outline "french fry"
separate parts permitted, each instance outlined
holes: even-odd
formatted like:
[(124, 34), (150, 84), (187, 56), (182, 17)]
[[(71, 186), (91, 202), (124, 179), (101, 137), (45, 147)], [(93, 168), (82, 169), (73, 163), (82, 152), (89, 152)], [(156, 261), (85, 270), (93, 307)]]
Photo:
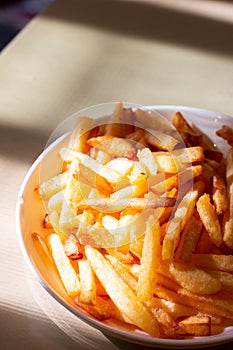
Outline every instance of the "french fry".
[(51, 196), (64, 189), (65, 188), (68, 177), (68, 171), (65, 172), (60, 174), (59, 174), (46, 181), (45, 181), (39, 186), (38, 190), (40, 195), (44, 200), (48, 200)]
[(210, 201), (210, 197), (209, 195), (205, 193), (198, 199), (197, 204), (197, 210), (199, 214), (203, 224), (209, 234), (212, 241), (217, 247), (221, 246), (222, 242), (222, 233), (220, 224), (217, 215), (213, 206)]
[(144, 198), (122, 198), (115, 200), (110, 198), (106, 198), (92, 199), (93, 198), (83, 200), (78, 203), (78, 209), (83, 210), (92, 207), (99, 208), (100, 211), (113, 212), (117, 212), (122, 210), (126, 208), (130, 208), (140, 210), (147, 208), (152, 208), (154, 209), (160, 207), (173, 207), (175, 203), (175, 198), (155, 198), (150, 199)]
[(186, 318), (178, 323), (182, 330), (184, 330), (186, 334), (187, 333), (191, 335), (198, 336), (207, 336), (211, 334), (211, 318), (208, 316), (191, 316), (187, 318)]
[(152, 215), (147, 221), (147, 225), (144, 240), (143, 248), (142, 250), (141, 267), (139, 272), (137, 290), (137, 296), (141, 301), (145, 301), (150, 300), (153, 296), (155, 288), (156, 282), (157, 269), (161, 262), (161, 236), (160, 227), (158, 222), (154, 223), (154, 218)]
[(197, 268), (190, 264), (171, 262), (168, 267), (170, 273), (177, 282), (185, 289), (197, 294), (204, 295), (214, 294), (221, 290), (222, 286), (220, 281), (203, 270)]
[(188, 263), (192, 261), (192, 254), (195, 250), (196, 246), (201, 234), (202, 229), (202, 225), (201, 221), (196, 218), (194, 214), (186, 224), (183, 230), (179, 243), (178, 247), (175, 253), (175, 259), (176, 261), (180, 261)]
[(157, 130), (147, 129), (146, 134), (145, 132), (145, 137), (148, 143), (153, 146), (159, 149), (167, 151), (172, 151), (179, 141), (166, 133), (161, 132)]
[(204, 156), (202, 147), (197, 146), (195, 147), (191, 147), (178, 149), (171, 152), (153, 152), (153, 156), (158, 166), (158, 169), (165, 172), (170, 173), (176, 173), (180, 170), (182, 170), (185, 166), (185, 165), (197, 162), (203, 161), (205, 157)]
[(110, 136), (105, 136), (99, 136), (95, 138), (89, 139), (87, 142), (89, 145), (110, 154), (111, 155), (117, 157), (125, 157), (129, 159), (133, 159), (135, 156), (136, 152), (135, 148), (131, 143), (124, 139), (116, 137)]
[(227, 210), (224, 216), (223, 225), (223, 240), (227, 247), (228, 247), (233, 250), (233, 146), (229, 151), (227, 157), (226, 176), (228, 195), (228, 201), (229, 205)]
[(180, 335), (186, 334), (185, 333), (180, 327), (173, 319), (170, 315), (165, 309), (161, 308), (152, 308), (152, 311), (156, 318), (160, 327), (161, 331), (163, 337), (175, 339), (180, 338)]
[(183, 198), (179, 204), (175, 212), (173, 220), (172, 218), (167, 226), (162, 248), (162, 259), (164, 260), (173, 258), (175, 250), (177, 247), (179, 242), (180, 234), (184, 227), (186, 223), (192, 215), (196, 201), (198, 197), (198, 190), (194, 189), (194, 190), (187, 193)]
[(229, 319), (233, 319), (233, 315), (232, 312), (216, 304), (214, 300), (209, 297), (207, 300), (207, 297), (194, 294), (183, 289), (178, 291), (174, 291), (162, 286), (158, 286), (156, 290), (157, 296), (166, 300), (181, 303), (186, 306), (192, 307), (194, 308), (203, 314), (212, 315), (219, 317), (227, 318)]
[(83, 260), (83, 259), (78, 261), (79, 274), (80, 278), (80, 294), (78, 298), (81, 303), (88, 305), (95, 305), (97, 304), (96, 285), (95, 281), (95, 277), (88, 260)]
[(106, 259), (111, 263), (115, 270), (121, 277), (129, 286), (132, 290), (136, 292), (137, 286), (137, 281), (135, 278), (117, 258), (110, 254), (111, 255), (106, 255)]
[[(123, 280), (116, 272), (111, 264), (106, 260), (102, 254), (95, 249), (89, 246), (85, 246), (85, 250), (87, 258), (90, 262), (93, 269), (98, 278), (104, 286), (109, 295), (113, 302), (123, 314), (125, 314), (129, 320), (142, 329), (153, 336), (158, 337), (159, 335), (159, 330), (158, 325), (155, 319), (151, 315), (147, 308), (139, 301), (133, 291)], [(114, 281), (114, 284), (111, 282)]]
[(226, 211), (228, 207), (227, 189), (224, 181), (220, 176), (216, 175), (214, 175), (212, 181), (213, 182), (212, 187), (212, 196), (215, 208), (217, 215), (223, 215)]
[(138, 158), (140, 163), (146, 170), (147, 174), (152, 176), (156, 174), (157, 172), (157, 168), (158, 168), (157, 164), (154, 159), (153, 154), (150, 150), (150, 149), (146, 147), (141, 150), (138, 150), (137, 155)]
[(65, 253), (69, 259), (74, 260), (78, 260), (83, 258), (83, 248), (77, 240), (77, 239), (74, 235), (70, 235), (64, 242), (63, 244)]
[(216, 134), (221, 137), (229, 143), (229, 145), (233, 147), (233, 130), (230, 126), (224, 125), (223, 124), (222, 128), (216, 131)]
[(65, 288), (68, 295), (73, 296), (74, 296), (80, 293), (80, 283), (79, 278), (76, 272), (72, 266), (68, 257), (66, 256), (63, 245), (58, 235), (56, 234), (51, 234), (47, 237), (47, 241), (53, 257), (56, 266), (62, 282)]

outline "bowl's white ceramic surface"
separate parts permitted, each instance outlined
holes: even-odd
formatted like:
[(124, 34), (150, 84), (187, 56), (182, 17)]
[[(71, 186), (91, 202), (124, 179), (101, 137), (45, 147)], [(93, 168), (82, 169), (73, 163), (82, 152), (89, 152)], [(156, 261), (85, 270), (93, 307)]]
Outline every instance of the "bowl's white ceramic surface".
[[(139, 330), (127, 325), (111, 320), (100, 322), (94, 319), (77, 308), (71, 298), (68, 297), (60, 281), (60, 279), (55, 269), (48, 266), (42, 259), (32, 239), (32, 232), (39, 232), (43, 233), (42, 220), (44, 218), (45, 210), (41, 201), (35, 193), (34, 189), (39, 185), (41, 173), (40, 168), (42, 160), (46, 168), (46, 176), (50, 177), (60, 170), (58, 154), (59, 149), (65, 144), (67, 139), (64, 135), (60, 137), (49, 146), (38, 158), (31, 167), (24, 180), (19, 193), (16, 212), (17, 232), (21, 248), (26, 261), (36, 277), (44, 288), (60, 303), (78, 317), (88, 324), (111, 336), (126, 340), (134, 343), (163, 348), (197, 348), (220, 344), (226, 342), (233, 340), (233, 329), (228, 328), (222, 334), (206, 337), (202, 337), (185, 340), (174, 340), (153, 338)], [(187, 107), (177, 106), (152, 106), (144, 108), (157, 111), (170, 121), (175, 111), (181, 111), (189, 123), (193, 124), (209, 136), (218, 146), (225, 155), (228, 147), (225, 141), (216, 136), (215, 131), (225, 124), (233, 126), (233, 118), (216, 112)], [(107, 104), (100, 110), (103, 116), (110, 115), (112, 111), (112, 106)], [(91, 112), (95, 114), (95, 107)]]

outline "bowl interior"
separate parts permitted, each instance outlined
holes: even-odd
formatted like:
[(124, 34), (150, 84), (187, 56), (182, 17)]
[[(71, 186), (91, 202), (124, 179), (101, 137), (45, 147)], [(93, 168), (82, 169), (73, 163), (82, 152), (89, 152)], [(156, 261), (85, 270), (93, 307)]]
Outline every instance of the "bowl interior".
[[(82, 320), (108, 334), (120, 338), (140, 344), (163, 347), (164, 348), (181, 348), (202, 347), (225, 342), (233, 339), (233, 333), (230, 329), (219, 335), (207, 337), (183, 340), (156, 339), (151, 337), (139, 330), (113, 320), (101, 322), (95, 320), (77, 308), (71, 298), (68, 297), (61, 282), (55, 267), (46, 258), (42, 259), (37, 247), (32, 237), (32, 232), (37, 232), (43, 235), (46, 231), (42, 224), (45, 213), (45, 209), (41, 200), (34, 189), (40, 184), (41, 168), (41, 163), (43, 159), (43, 167), (46, 167), (46, 175), (49, 178), (56, 174), (61, 168), (58, 152), (60, 148), (65, 146), (68, 138), (67, 134), (62, 136), (50, 145), (33, 164), (25, 178), (20, 191), (17, 206), (17, 227), (19, 240), (24, 256), (27, 261), (29, 266), (41, 284), (54, 298)], [(146, 108), (157, 111), (170, 121), (175, 111), (181, 111), (189, 123), (199, 128), (210, 137), (214, 144), (217, 144), (219, 148), (225, 155), (229, 147), (226, 142), (216, 136), (215, 132), (224, 124), (233, 125), (233, 118), (214, 112), (192, 108), (176, 106), (152, 106)], [(111, 111), (107, 110), (105, 115), (109, 115)]]

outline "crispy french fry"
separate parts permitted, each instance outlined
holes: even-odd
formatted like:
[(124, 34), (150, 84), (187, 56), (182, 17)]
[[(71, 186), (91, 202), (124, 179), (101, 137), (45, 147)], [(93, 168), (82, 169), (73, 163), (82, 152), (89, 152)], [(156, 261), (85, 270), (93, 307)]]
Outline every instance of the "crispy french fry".
[(74, 296), (80, 293), (80, 283), (79, 278), (76, 272), (72, 266), (70, 261), (68, 257), (66, 256), (63, 245), (58, 235), (56, 234), (51, 234), (47, 237), (47, 241), (53, 257), (56, 266), (60, 276), (62, 282), (65, 288), (68, 295)]
[(199, 214), (203, 224), (209, 234), (212, 241), (217, 247), (221, 246), (222, 242), (222, 235), (221, 228), (217, 215), (213, 206), (210, 201), (210, 197), (209, 195), (205, 193), (198, 199), (197, 204), (197, 210)]
[(135, 156), (136, 152), (135, 148), (131, 143), (124, 139), (118, 137), (108, 136), (104, 135), (106, 136), (99, 136), (95, 138), (89, 139), (87, 142), (89, 145), (110, 154), (111, 155), (117, 157), (125, 157), (129, 159), (133, 159)]
[(78, 298), (81, 303), (89, 305), (96, 305), (97, 303), (96, 286), (95, 277), (88, 260), (79, 260), (78, 263), (79, 272), (80, 280), (80, 294)]
[(202, 147), (196, 146), (195, 147), (191, 147), (178, 149), (171, 152), (153, 152), (153, 156), (157, 164), (160, 171), (163, 171), (169, 173), (175, 173), (184, 168), (185, 164), (189, 164), (197, 162), (203, 161), (205, 157), (204, 156)]
[(186, 224), (182, 233), (180, 241), (177, 249), (175, 253), (175, 260), (180, 261), (187, 262), (185, 263), (191, 262), (192, 258), (192, 254), (195, 250), (198, 241), (201, 234), (202, 229), (202, 225), (201, 221), (196, 218), (194, 214)]
[(141, 301), (145, 301), (150, 300), (153, 296), (155, 288), (156, 282), (157, 269), (161, 262), (161, 237), (160, 226), (158, 222), (154, 223), (154, 217), (152, 216), (147, 220), (147, 224), (144, 241), (142, 252), (141, 265), (138, 278), (137, 295)]
[(183, 331), (184, 329), (185, 333), (187, 333), (196, 336), (207, 336), (211, 334), (211, 318), (208, 316), (190, 316), (179, 322), (179, 325)]
[(115, 200), (110, 198), (89, 199), (83, 200), (78, 204), (79, 209), (83, 210), (92, 207), (97, 208), (101, 211), (112, 212), (117, 212), (127, 208), (125, 207), (140, 210), (145, 209), (146, 207), (154, 209), (160, 207), (173, 207), (176, 201), (175, 198), (155, 198), (150, 199), (144, 198), (123, 198)]
[(228, 201), (229, 205), (227, 210), (224, 216), (223, 225), (223, 240), (227, 247), (228, 247), (233, 250), (233, 146), (229, 151), (227, 157), (226, 177), (228, 194)]
[(146, 134), (145, 132), (145, 137), (148, 143), (153, 146), (162, 150), (168, 151), (172, 151), (179, 141), (166, 133), (161, 132), (157, 130), (147, 129)]
[(38, 190), (40, 195), (44, 200), (48, 200), (51, 196), (64, 189), (65, 188), (68, 177), (68, 171), (65, 172), (55, 176), (48, 180), (43, 182), (39, 187)]
[(169, 272), (178, 283), (184, 288), (192, 292), (197, 294), (204, 295), (214, 294), (221, 290), (222, 286), (220, 281), (203, 270), (197, 268), (190, 264), (171, 262), (169, 265)]
[(135, 278), (117, 258), (110, 254), (111, 255), (106, 255), (106, 259), (111, 263), (115, 270), (121, 277), (129, 286), (133, 291), (136, 291), (137, 287), (137, 281)]
[(179, 204), (175, 212), (173, 220), (172, 218), (167, 226), (162, 248), (162, 259), (164, 260), (173, 258), (175, 250), (177, 247), (179, 242), (180, 234), (193, 212), (196, 201), (198, 197), (198, 190), (194, 189), (194, 190), (187, 193), (183, 198)]
[(83, 248), (79, 243), (74, 235), (70, 235), (64, 242), (63, 244), (65, 253), (69, 259), (74, 260), (78, 260), (83, 258)]
[[(85, 250), (87, 258), (90, 262), (92, 267), (96, 274), (98, 278), (104, 286), (109, 295), (113, 302), (118, 308), (121, 311), (126, 315), (128, 319), (140, 328), (146, 332), (154, 336), (159, 336), (159, 329), (156, 321), (151, 315), (147, 308), (139, 301), (133, 291), (124, 281), (118, 274), (114, 269), (112, 265), (106, 260), (102, 254), (95, 249), (89, 246), (85, 246)], [(114, 281), (114, 284), (111, 282)]]

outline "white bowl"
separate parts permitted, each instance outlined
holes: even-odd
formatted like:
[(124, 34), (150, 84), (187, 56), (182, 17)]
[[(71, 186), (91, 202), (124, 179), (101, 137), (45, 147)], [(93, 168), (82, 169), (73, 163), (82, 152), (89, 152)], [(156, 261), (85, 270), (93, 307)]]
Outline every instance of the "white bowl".
[[(41, 223), (44, 217), (45, 211), (42, 202), (36, 194), (34, 189), (39, 185), (41, 173), (40, 172), (41, 161), (46, 162), (47, 176), (50, 177), (60, 170), (60, 166), (57, 155), (60, 148), (66, 143), (67, 137), (64, 135), (55, 140), (36, 160), (28, 172), (22, 184), (18, 198), (16, 210), (17, 234), (23, 254), (29, 266), (34, 274), (46, 291), (56, 299), (62, 305), (83, 321), (110, 336), (143, 345), (164, 348), (197, 348), (220, 344), (233, 340), (233, 327), (225, 329), (221, 334), (205, 337), (200, 337), (178, 340), (153, 338), (139, 330), (127, 325), (113, 320), (109, 320), (102, 322), (96, 320), (79, 309), (67, 295), (62, 285), (56, 270), (52, 268), (48, 268), (38, 252), (32, 238), (32, 232), (42, 233), (44, 230)], [(216, 136), (215, 131), (225, 124), (233, 126), (233, 118), (216, 112), (189, 107), (175, 106), (150, 106), (145, 108), (155, 111), (163, 115), (166, 119), (171, 120), (174, 112), (178, 111), (182, 112), (188, 122), (196, 126), (210, 137), (219, 147), (225, 155), (229, 147), (225, 141)], [(93, 116), (96, 111), (103, 116), (108, 116), (112, 113), (113, 104), (101, 105), (101, 109), (96, 106), (91, 109)]]

